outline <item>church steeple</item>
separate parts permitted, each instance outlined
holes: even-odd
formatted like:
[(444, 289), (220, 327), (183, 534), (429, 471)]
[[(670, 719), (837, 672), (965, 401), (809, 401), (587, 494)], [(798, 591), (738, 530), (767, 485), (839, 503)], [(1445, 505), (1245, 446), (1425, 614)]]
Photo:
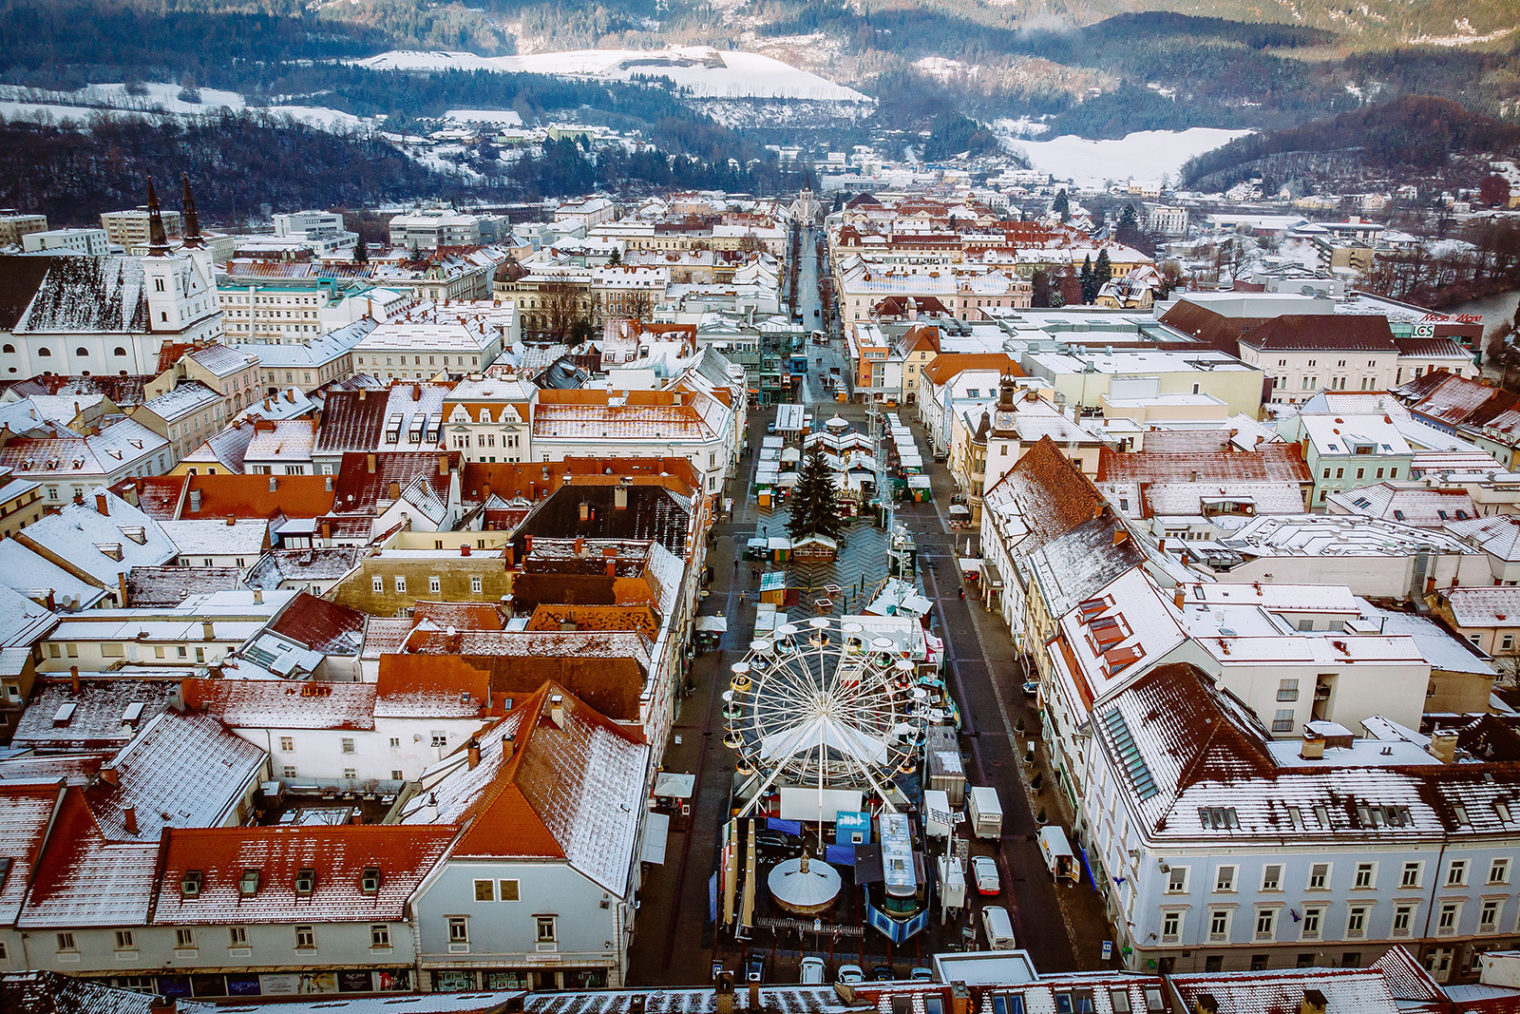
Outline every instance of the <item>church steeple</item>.
[(184, 219), (183, 245), (187, 248), (200, 248), (205, 244), (200, 232), (200, 227), (194, 198), (187, 172), (182, 174), (182, 203)]
[(148, 194), (147, 208), (149, 220), (149, 256), (167, 256), (170, 250), (162, 217), (161, 208), (151, 174), (147, 176)]

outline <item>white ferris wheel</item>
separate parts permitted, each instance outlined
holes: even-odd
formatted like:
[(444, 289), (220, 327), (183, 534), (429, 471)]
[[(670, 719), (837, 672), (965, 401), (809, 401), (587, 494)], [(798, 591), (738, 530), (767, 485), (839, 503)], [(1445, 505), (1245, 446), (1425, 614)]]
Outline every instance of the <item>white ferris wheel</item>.
[(859, 624), (818, 616), (803, 623), (780, 625), (771, 635), (754, 640), (744, 660), (733, 665), (730, 687), (724, 694), (725, 744), (740, 754), (738, 772), (749, 777), (740, 794), (748, 797), (742, 812), (749, 813), (768, 793), (780, 787), (859, 790), (877, 796), (891, 810), (896, 777), (916, 771), (930, 705), (926, 691), (918, 685), (914, 664), (891, 638), (873, 635)]

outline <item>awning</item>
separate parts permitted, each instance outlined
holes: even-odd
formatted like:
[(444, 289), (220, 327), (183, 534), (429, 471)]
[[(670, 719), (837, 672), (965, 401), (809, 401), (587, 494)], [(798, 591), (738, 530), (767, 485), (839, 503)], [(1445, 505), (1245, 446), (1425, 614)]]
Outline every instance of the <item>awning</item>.
[(669, 826), (669, 816), (663, 813), (651, 812), (647, 816), (647, 821), (641, 856), (643, 862), (663, 864), (665, 860)]
[(652, 794), (657, 797), (668, 798), (688, 799), (693, 797), (695, 777), (694, 773), (678, 772), (667, 772), (663, 771), (657, 774)]
[(702, 632), (709, 632), (722, 633), (727, 631), (726, 619), (720, 616), (703, 615), (695, 618), (695, 630)]
[(948, 509), (949, 514), (953, 516), (959, 516), (968, 515), (972, 512), (966, 506), (958, 504), (952, 504)]

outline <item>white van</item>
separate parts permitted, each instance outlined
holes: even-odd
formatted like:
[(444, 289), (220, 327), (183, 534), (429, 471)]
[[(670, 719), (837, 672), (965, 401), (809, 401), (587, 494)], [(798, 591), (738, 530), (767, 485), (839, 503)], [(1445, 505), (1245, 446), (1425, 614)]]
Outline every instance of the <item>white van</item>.
[(987, 950), (1007, 950), (1014, 949), (1016, 945), (1013, 930), (1008, 912), (1003, 906), (989, 905), (980, 909), (983, 927), (987, 940)]

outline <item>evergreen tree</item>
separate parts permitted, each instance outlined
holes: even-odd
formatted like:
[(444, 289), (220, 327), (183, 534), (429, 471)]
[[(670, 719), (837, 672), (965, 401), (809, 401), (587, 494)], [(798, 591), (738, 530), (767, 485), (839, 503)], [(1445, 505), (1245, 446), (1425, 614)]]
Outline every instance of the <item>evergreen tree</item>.
[(607, 266), (612, 267), (620, 266), (622, 262), (621, 250), (614, 248), (611, 252), (606, 262)]
[(1031, 276), (1031, 306), (1038, 308), (1047, 308), (1052, 306), (1052, 286), (1049, 273), (1043, 270), (1035, 270)]
[(1144, 236), (1140, 227), (1135, 206), (1131, 203), (1126, 203), (1120, 213), (1115, 230), (1115, 238), (1120, 242), (1130, 246), (1139, 247), (1144, 243)]
[(1065, 222), (1070, 214), (1069, 199), (1067, 192), (1063, 187), (1057, 194), (1052, 204), (1052, 210), (1058, 214), (1061, 221)]
[(354, 248), (353, 262), (358, 265), (364, 265), (368, 263), (369, 259), (366, 241), (362, 237), (356, 241)]
[(1084, 305), (1093, 303), (1096, 295), (1097, 287), (1094, 283), (1094, 273), (1091, 255), (1086, 255), (1079, 274), (1079, 280), (1081, 291), (1081, 300)]
[(839, 515), (838, 494), (832, 471), (824, 457), (821, 445), (815, 444), (804, 459), (791, 499), (787, 528), (789, 536), (795, 541), (811, 534), (823, 535), (837, 540), (844, 526)]
[(1107, 250), (1103, 248), (1099, 254), (1093, 270), (1094, 296), (1112, 279), (1113, 272), (1111, 262)]

